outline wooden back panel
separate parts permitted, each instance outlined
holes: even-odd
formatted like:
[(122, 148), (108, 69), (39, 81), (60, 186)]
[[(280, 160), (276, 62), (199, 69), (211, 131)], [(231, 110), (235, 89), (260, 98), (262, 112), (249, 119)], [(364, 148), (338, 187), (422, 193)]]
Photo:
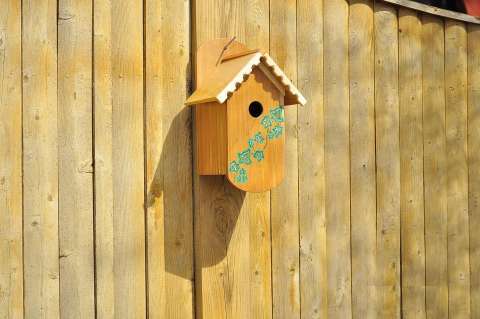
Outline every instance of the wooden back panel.
[(211, 102), (195, 106), (195, 130), (196, 134), (195, 138), (197, 155), (197, 167), (199, 175), (222, 175), (226, 174), (227, 160), (227, 131), (226, 104), (220, 104), (215, 102)]
[[(195, 145), (197, 153), (196, 161), (197, 163), (197, 170), (200, 175), (225, 175), (227, 171), (227, 162), (226, 157), (227, 151), (226, 108), (226, 104), (221, 104), (214, 102), (200, 104), (195, 106)], [(232, 42), (224, 52), (224, 47), (229, 43), (230, 39), (224, 38), (208, 41), (199, 47), (197, 52), (195, 81), (197, 87), (201, 86), (215, 68), (216, 63), (220, 60), (222, 56), (243, 52), (248, 49), (242, 44), (236, 41)]]

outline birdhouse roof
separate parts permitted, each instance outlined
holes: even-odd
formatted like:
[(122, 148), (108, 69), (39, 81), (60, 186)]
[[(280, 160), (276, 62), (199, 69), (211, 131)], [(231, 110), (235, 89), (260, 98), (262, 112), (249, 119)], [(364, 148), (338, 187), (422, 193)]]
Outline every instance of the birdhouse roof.
[(220, 61), (205, 80), (186, 101), (186, 105), (192, 105), (213, 102), (224, 103), (240, 86), (248, 77), (256, 67), (259, 67), (276, 86), (285, 94), (284, 99), (284, 105), (290, 105), (297, 104), (306, 105), (306, 100), (296, 87), (292, 83), (277, 64), (273, 60), (268, 54), (260, 52), (257, 50), (250, 51), (225, 57)]

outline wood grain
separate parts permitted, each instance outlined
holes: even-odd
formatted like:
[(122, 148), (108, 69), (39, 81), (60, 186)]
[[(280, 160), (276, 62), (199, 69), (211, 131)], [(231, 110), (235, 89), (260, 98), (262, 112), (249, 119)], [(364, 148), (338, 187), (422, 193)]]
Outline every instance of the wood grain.
[[(142, 3), (127, 1), (114, 1), (111, 6), (112, 14), (112, 125), (113, 134), (112, 138), (114, 225), (114, 287), (115, 312), (126, 318), (146, 318), (145, 259), (144, 193), (144, 150), (143, 59), (143, 18)], [(129, 36), (124, 36), (128, 32)]]
[(93, 40), (94, 56), (93, 64), (94, 72), (94, 143), (95, 154), (94, 163), (95, 172), (94, 176), (95, 218), (95, 277), (96, 289), (95, 301), (97, 305), (96, 310), (96, 317), (100, 319), (113, 318), (115, 313), (114, 291), (115, 287), (114, 272), (114, 240), (113, 159), (112, 145), (113, 141), (113, 111), (112, 96), (113, 92), (112, 81), (112, 13), (110, 9), (111, 1), (96, 1), (94, 8), (94, 36)]
[(189, 1), (145, 1), (145, 47), (146, 139), (146, 159), (148, 254), (148, 318), (172, 318), (186, 319), (194, 317), (193, 292), (193, 209), (192, 174), (191, 108), (184, 108), (183, 103), (187, 94), (190, 73), (189, 60)]
[(350, 203), (350, 165), (349, 108), (348, 51), (348, 3), (343, 0), (325, 1), (324, 14), (324, 60), (325, 68), (323, 77), (330, 80), (324, 83), (325, 95), (324, 105), (325, 111), (325, 196), (327, 235), (328, 307), (328, 318), (344, 318), (352, 316), (351, 288)]
[[(480, 316), (480, 238), (478, 234), (480, 186), (479, 133), (480, 32), (477, 20), (405, 0), (296, 0), (85, 1), (22, 1), (0, 0), (0, 230), (0, 318), (273, 318), (475, 318)], [(191, 142), (203, 138), (195, 132), (192, 109), (183, 107), (184, 100), (202, 80), (193, 76), (194, 70), (206, 70), (207, 63), (195, 61), (196, 51), (204, 42), (223, 37), (221, 48), (236, 35), (236, 49), (257, 48), (270, 54), (310, 101), (305, 107), (288, 106), (285, 181), (271, 192), (249, 193), (238, 190), (223, 176), (198, 176), (201, 170), (194, 167), (199, 155)], [(226, 173), (226, 158), (220, 160), (209, 173)], [(209, 51), (203, 59), (219, 59)], [(231, 57), (234, 50), (228, 49), (224, 56)], [(227, 104), (221, 108), (226, 119)]]
[[(75, 318), (91, 318), (95, 316), (94, 287), (93, 182), (92, 75), (92, 1), (75, 1), (65, 0), (59, 1), (58, 46), (58, 119), (59, 161), (59, 208), (60, 266), (60, 312), (62, 317)], [(77, 34), (76, 38), (71, 36)]]
[[(245, 209), (249, 211), (249, 227), (250, 285), (251, 302), (250, 307), (252, 316), (256, 318), (272, 318), (272, 274), (271, 265), (272, 261), (271, 252), (271, 210), (270, 191), (253, 194), (246, 194), (246, 198), (244, 204)], [(269, 51), (270, 25), (269, 27), (270, 0), (247, 0), (245, 10), (250, 13), (245, 17), (246, 21), (245, 30), (245, 43), (248, 47), (255, 48), (259, 48), (267, 52)]]
[[(100, 22), (94, 31), (99, 43), (99, 52), (95, 48), (96, 74), (99, 78), (103, 104), (97, 105), (103, 113), (101, 118), (95, 118), (95, 137), (100, 136), (99, 152), (95, 152), (95, 165), (105, 170), (96, 179), (96, 185), (101, 186), (107, 185), (111, 186), (105, 197), (96, 196), (98, 228), (96, 232), (107, 231), (97, 240), (97, 255), (107, 268), (98, 270), (103, 276), (97, 279), (98, 294), (105, 302), (104, 306), (97, 307), (99, 317), (108, 317), (114, 314), (127, 318), (141, 318), (146, 316), (144, 197), (144, 151), (143, 76), (143, 17), (142, 4), (127, 1), (105, 2), (99, 1), (95, 6), (95, 14)], [(104, 270), (113, 274), (103, 274)], [(105, 279), (112, 282), (101, 282)], [(129, 36), (125, 37), (127, 29)]]
[(349, 24), (349, 60), (350, 102), (350, 163), (351, 185), (351, 232), (352, 286), (352, 318), (374, 318), (376, 314), (377, 289), (375, 284), (376, 280), (376, 182), (375, 163), (375, 141), (374, 90), (375, 86), (374, 71), (373, 2), (368, 0), (350, 1)]
[(449, 317), (460, 318), (470, 318), (470, 275), (469, 252), (468, 186), (467, 147), (467, 33), (464, 23), (446, 20), (445, 29), (445, 54), (446, 118), (447, 171), (448, 195), (447, 205), (448, 213), (448, 264), (449, 286)]
[[(300, 318), (299, 258), (298, 209), (298, 168), (297, 145), (297, 106), (292, 106), (285, 109), (285, 167), (287, 168), (283, 182), (278, 187), (271, 191), (271, 216), (272, 238), (272, 283), (273, 317)], [(283, 0), (270, 3), (270, 55), (284, 71), (288, 78), (295, 83), (297, 78), (296, 35), (296, 1), (290, 0)]]
[[(230, 284), (226, 288), (227, 295), (231, 291), (231, 301), (227, 301), (226, 313), (228, 318), (242, 318), (250, 316), (257, 318), (270, 318), (272, 313), (271, 280), (271, 252), (266, 246), (270, 246), (270, 229), (269, 219), (270, 203), (267, 192), (253, 194), (241, 192), (231, 192), (231, 198), (236, 201), (243, 200), (236, 223), (232, 225), (230, 242), (225, 260), (227, 264), (227, 274)], [(250, 32), (247, 36), (247, 29), (254, 26), (248, 26), (247, 16), (242, 17), (246, 20), (239, 25), (241, 37), (244, 36), (245, 43), (263, 49), (267, 43), (258, 43), (259, 39), (265, 38), (267, 30), (261, 27), (265, 22), (264, 17), (268, 15), (265, 1), (246, 1), (243, 8), (238, 8), (237, 14), (241, 16), (243, 12), (256, 10), (259, 18), (257, 29), (258, 35), (254, 37)], [(235, 216), (235, 210), (230, 210), (231, 216)], [(258, 304), (263, 301), (262, 305)]]
[(200, 105), (194, 106), (195, 134), (196, 141), (195, 148), (197, 156), (196, 163), (196, 168), (199, 175), (227, 175), (228, 162), (227, 157), (228, 153), (227, 116), (227, 103), (221, 104), (214, 102), (209, 103), (204, 103)]
[[(239, 183), (236, 179), (237, 174), (229, 170), (227, 177), (231, 183), (240, 189), (245, 191), (258, 193), (267, 191), (275, 187), (280, 184), (284, 176), (284, 153), (285, 133), (274, 139), (268, 139), (267, 134), (261, 123), (262, 118), (271, 110), (283, 104), (283, 97), (277, 88), (259, 68), (255, 68), (249, 77), (235, 93), (230, 98), (227, 103), (228, 164), (237, 160), (238, 154), (248, 148), (248, 140), (254, 137), (258, 132), (262, 132), (265, 140), (262, 145), (256, 144), (252, 150), (258, 150), (263, 149), (264, 159), (259, 161), (253, 157), (253, 151), (251, 158), (252, 164), (243, 168), (247, 171), (248, 180), (244, 183)], [(250, 103), (256, 101), (262, 105), (263, 112), (257, 119), (250, 114), (249, 109)]]
[[(270, 204), (268, 193), (246, 194), (236, 189), (223, 177), (198, 176), (195, 171), (194, 176), (195, 210), (195, 252), (196, 316), (203, 318), (243, 318), (247, 317), (270, 318), (272, 313), (271, 305), (270, 244)], [(196, 48), (207, 40), (219, 37), (231, 38), (236, 35), (238, 41), (244, 42), (253, 47), (265, 47), (265, 41), (259, 46), (257, 41), (268, 38), (268, 28), (265, 30), (265, 17), (268, 17), (268, 7), (266, 1), (213, 1), (195, 1), (194, 6), (194, 17), (196, 33), (193, 42)], [(248, 27), (249, 31), (247, 37), (244, 11), (247, 5), (258, 15)], [(221, 14), (212, 18), (210, 13), (219, 9)], [(255, 35), (250, 28), (256, 30)]]
[(21, 88), (22, 80), (22, 63), (21, 46), (22, 34), (21, 5), (17, 0), (0, 2), (0, 164), (0, 216), (0, 318), (18, 319), (23, 318), (23, 271), (22, 198), (22, 92)]
[(301, 313), (303, 318), (327, 318), (327, 285), (326, 242), (324, 164), (324, 123), (323, 58), (323, 1), (297, 0), (297, 48), (298, 87), (308, 101), (307, 105), (298, 109), (298, 124), (299, 208), (300, 264), (300, 285)]
[(58, 222), (58, 177), (57, 108), (57, 10), (56, 1), (23, 1), (22, 8), (23, 113), (23, 152), (24, 222), (24, 315), (28, 318), (59, 318), (60, 305), (59, 298), (59, 245)]
[[(232, 194), (227, 192), (234, 188), (221, 176), (199, 176), (196, 166), (194, 172), (194, 192), (195, 196), (194, 209), (194, 223), (195, 279), (195, 302), (196, 316), (200, 318), (228, 318), (226, 311), (227, 307), (226, 292), (230, 285), (225, 257), (231, 235), (232, 228), (235, 224), (241, 205), (241, 200), (239, 204), (235, 201), (237, 193)], [(194, 62), (197, 58), (197, 50), (204, 42), (221, 36), (217, 26), (216, 16), (212, 16), (212, 19), (207, 19), (212, 11), (217, 9), (215, 1), (194, 1), (194, 7), (193, 18), (195, 31), (193, 40)], [(195, 72), (194, 84), (198, 85), (198, 80)], [(194, 152), (194, 160), (198, 161), (198, 153)]]
[(469, 207), (470, 245), (470, 257), (471, 285), (470, 289), (471, 297), (471, 317), (474, 318), (480, 317), (480, 235), (478, 231), (480, 227), (480, 152), (477, 151), (480, 149), (480, 26), (469, 26), (468, 29), (468, 128), (468, 151), (469, 185)]
[(400, 151), (401, 191), (400, 196), (402, 276), (402, 309), (404, 318), (425, 318), (425, 270), (424, 207), (423, 170), (422, 75), (422, 48), (421, 35), (422, 27), (421, 22), (416, 12), (406, 9), (399, 9), (399, 83), (403, 84), (399, 87), (400, 141)]
[(379, 295), (377, 317), (382, 318), (400, 318), (401, 313), (400, 276), (400, 149), (399, 142), (398, 57), (398, 22), (396, 12), (392, 7), (379, 3), (375, 3), (374, 25), (375, 39), (375, 113), (376, 135), (377, 205), (377, 295)]
[(448, 280), (447, 257), (447, 179), (445, 121), (445, 113), (444, 32), (444, 22), (439, 18), (426, 15), (421, 18), (423, 23), (422, 32), (423, 114), (424, 181), (425, 229), (425, 256), (426, 312), (427, 318), (448, 318)]

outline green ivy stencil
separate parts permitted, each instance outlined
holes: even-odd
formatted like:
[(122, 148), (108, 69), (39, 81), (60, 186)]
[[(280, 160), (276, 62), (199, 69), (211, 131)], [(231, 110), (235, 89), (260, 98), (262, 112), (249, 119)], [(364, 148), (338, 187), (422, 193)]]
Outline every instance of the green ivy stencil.
[(258, 150), (254, 152), (254, 158), (258, 161), (262, 161), (264, 158), (264, 154), (263, 150)]
[(238, 153), (237, 157), (238, 159), (238, 163), (243, 164), (245, 164), (250, 165), (252, 162), (250, 157), (251, 149), (249, 148), (245, 150), (239, 153)]
[(284, 121), (284, 106), (279, 106), (271, 109), (260, 121), (260, 122), (265, 131), (255, 133), (253, 137), (248, 138), (247, 143), (247, 148), (238, 153), (237, 154), (237, 159), (233, 161), (229, 164), (229, 171), (235, 174), (235, 181), (238, 183), (243, 184), (248, 182), (248, 166), (261, 161), (265, 159), (265, 150), (268, 145), (268, 140), (274, 140), (282, 135), (284, 129), (282, 125)]
[(265, 140), (261, 133), (259, 131), (257, 134), (256, 132), (254, 139), (255, 137), (255, 141), (259, 144), (263, 144), (265, 141)]

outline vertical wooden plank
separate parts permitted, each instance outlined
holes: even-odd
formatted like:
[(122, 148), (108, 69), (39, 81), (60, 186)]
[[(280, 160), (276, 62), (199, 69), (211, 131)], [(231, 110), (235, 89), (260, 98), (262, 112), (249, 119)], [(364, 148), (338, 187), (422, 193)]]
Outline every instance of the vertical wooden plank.
[[(236, 189), (221, 176), (199, 176), (194, 171), (195, 217), (195, 267), (196, 315), (200, 318), (271, 318), (270, 227), (270, 201), (268, 192), (260, 194), (246, 194)], [(268, 1), (262, 0), (236, 1), (210, 1), (195, 1), (193, 11), (195, 35), (193, 40), (195, 48), (210, 39), (221, 37), (235, 37), (250, 47), (268, 50)], [(245, 13), (246, 9), (252, 13), (247, 17)]]
[(328, 303), (328, 318), (348, 318), (352, 316), (351, 301), (350, 202), (350, 186), (349, 93), (348, 40), (348, 15), (349, 11), (348, 2), (344, 0), (333, 0), (324, 2), (324, 78), (329, 80), (325, 82), (325, 182), (327, 239)]
[(327, 318), (327, 283), (326, 250), (324, 163), (324, 148), (323, 77), (323, 1), (302, 0), (297, 2), (297, 33), (298, 87), (308, 101), (308, 105), (299, 109), (298, 114), (299, 135), (298, 140), (299, 190), (300, 274), (300, 284), (301, 314), (302, 318)]
[(249, 212), (249, 245), (250, 262), (249, 267), (250, 280), (249, 284), (250, 298), (250, 305), (249, 314), (251, 318), (272, 318), (272, 292), (271, 287), (272, 283), (271, 262), (271, 247), (270, 214), (270, 192), (265, 192), (256, 194), (248, 194), (244, 206)]
[(422, 26), (416, 12), (408, 9), (399, 9), (399, 80), (400, 86), (399, 90), (400, 114), (400, 158), (401, 186), (400, 191), (402, 279), (402, 310), (404, 318), (425, 318), (425, 271), (424, 208), (423, 169), (423, 133), (422, 100), (422, 57), (421, 34)]
[(351, 185), (351, 210), (352, 288), (352, 310), (353, 318), (374, 318), (376, 313), (376, 198), (375, 161), (375, 138), (374, 93), (375, 83), (374, 79), (373, 14), (373, 2), (369, 0), (355, 0), (350, 2), (349, 29), (350, 105), (350, 163)]
[(97, 218), (100, 224), (96, 231), (97, 235), (104, 227), (107, 231), (97, 243), (97, 256), (106, 267), (112, 267), (113, 258), (113, 275), (105, 275), (100, 268), (103, 277), (97, 277), (97, 281), (112, 280), (112, 283), (100, 282), (99, 298), (105, 300), (107, 304), (98, 304), (99, 316), (115, 314), (127, 318), (141, 318), (146, 317), (144, 196), (143, 85), (143, 11), (141, 2), (121, 1), (110, 2), (106, 0), (96, 2), (94, 7), (95, 23), (99, 22), (98, 28), (95, 24), (95, 36), (99, 43), (99, 52), (95, 46), (96, 77), (100, 79), (99, 106), (101, 118), (95, 117), (95, 138), (100, 134), (99, 149), (95, 151), (95, 164), (105, 170), (96, 178), (96, 190), (105, 185), (111, 185), (113, 191), (103, 198), (96, 194)]
[(374, 23), (375, 41), (375, 107), (376, 141), (377, 197), (377, 278), (378, 310), (377, 314), (379, 318), (400, 318), (401, 301), (400, 296), (400, 166), (399, 131), (398, 70), (398, 24), (396, 10), (388, 5), (376, 2), (375, 7)]
[(113, 131), (112, 78), (112, 17), (110, 7), (110, 1), (96, 1), (94, 5), (93, 19), (94, 25), (94, 37), (93, 41), (94, 57), (93, 61), (94, 75), (94, 128), (95, 172), (94, 176), (95, 220), (95, 251), (96, 317), (100, 319), (113, 318), (115, 314), (114, 297), (114, 226), (113, 221), (114, 213), (113, 186), (113, 175), (112, 142)]
[(228, 318), (226, 311), (227, 297), (231, 297), (229, 278), (227, 274), (228, 268), (225, 257), (231, 235), (231, 229), (235, 224), (241, 204), (242, 198), (237, 199), (230, 193), (226, 193), (231, 197), (226, 197), (224, 188), (231, 188), (221, 177), (199, 176), (194, 175), (195, 181), (195, 235), (195, 265), (196, 317), (201, 318)]
[(114, 245), (114, 291), (115, 313), (126, 318), (142, 318), (146, 316), (145, 261), (144, 193), (144, 157), (143, 70), (143, 10), (141, 2), (123, 1), (114, 1), (111, 6), (112, 14), (112, 126), (113, 191)]
[(92, 1), (88, 0), (77, 1), (63, 0), (58, 2), (58, 88), (58, 99), (59, 177), (59, 226), (60, 248), (60, 313), (63, 318), (91, 318), (95, 317), (94, 304), (93, 207), (92, 102)]
[(21, 5), (19, 1), (12, 0), (0, 2), (0, 153), (0, 204), (0, 318), (23, 319), (23, 255), (22, 248), (22, 106), (21, 75), (22, 71), (21, 42)]
[[(228, 265), (225, 258), (231, 236), (232, 229), (235, 225), (243, 200), (243, 196), (229, 185), (228, 181), (221, 176), (199, 176), (197, 169), (194, 165), (194, 229), (195, 277), (195, 315), (199, 318), (227, 318), (227, 298), (231, 298), (230, 282), (228, 275)], [(222, 4), (215, 0), (199, 1), (195, 0), (193, 4), (192, 21), (193, 19), (192, 49), (195, 50), (206, 41), (220, 37), (231, 37), (238, 35), (243, 38), (243, 30), (236, 30), (231, 33), (227, 29), (223, 30), (219, 26), (223, 19), (234, 21), (240, 18), (241, 14), (235, 10), (219, 15), (215, 14), (220, 8), (224, 8)], [(224, 2), (227, 6), (231, 5), (232, 1)], [(194, 163), (196, 163), (196, 153), (194, 153)], [(194, 85), (198, 84), (194, 78)]]
[[(250, 240), (251, 236), (250, 223), (250, 214), (255, 214), (254, 202), (249, 196), (243, 192), (235, 190), (226, 198), (230, 197), (233, 205), (239, 208), (239, 214), (237, 218), (231, 215), (225, 226), (220, 227), (230, 228), (230, 239), (225, 240), (227, 249), (225, 258), (226, 268), (224, 286), (226, 297), (226, 318), (244, 318), (255, 317), (250, 306), (254, 297), (251, 293), (252, 286), (250, 281), (253, 275), (251, 265), (253, 261), (250, 257)], [(217, 217), (217, 223), (223, 219), (221, 212)], [(235, 212), (236, 209), (230, 209), (226, 212), (226, 217), (231, 212)], [(226, 189), (234, 187), (231, 184)]]
[(470, 25), (468, 29), (468, 151), (469, 184), (470, 248), (470, 264), (471, 286), (470, 290), (471, 296), (471, 318), (480, 318), (480, 234), (478, 230), (480, 229), (480, 129), (480, 26)]
[[(271, 218), (270, 211), (271, 207), (270, 196), (270, 192), (246, 194), (246, 199), (244, 203), (245, 209), (249, 211), (249, 237), (250, 245), (249, 249), (250, 265), (250, 317), (255, 318), (263, 318), (267, 319), (272, 317), (272, 278), (271, 265), (272, 261), (271, 256)], [(261, 48), (262, 50), (269, 51), (269, 41), (270, 37), (269, 28), (269, 15), (270, 11), (269, 4), (270, 0), (247, 0), (245, 3), (245, 12), (249, 12), (245, 16), (245, 44), (250, 48)]]
[(193, 220), (191, 110), (183, 105), (186, 98), (190, 73), (189, 64), (189, 1), (148, 1), (145, 6), (146, 102), (147, 207), (148, 249), (148, 318), (190, 318), (194, 317), (193, 300)]
[[(280, 186), (271, 191), (272, 256), (272, 284), (273, 318), (300, 318), (299, 263), (298, 205), (298, 166), (297, 143), (297, 106), (292, 106), (285, 109), (286, 117), (285, 129), (286, 133), (285, 150), (285, 167), (287, 167), (284, 180)], [(290, 0), (270, 1), (270, 54), (291, 80), (296, 81), (297, 75), (296, 38), (296, 1)]]
[(468, 215), (468, 178), (467, 155), (467, 35), (465, 25), (460, 22), (447, 20), (445, 28), (445, 40), (446, 110), (446, 120), (448, 199), (447, 203), (448, 215), (448, 264), (449, 286), (449, 317), (456, 318), (470, 318), (470, 312), (469, 230)]
[(244, 41), (245, 33), (245, 10), (245, 1), (237, 0), (229, 0), (225, 1), (215, 0), (206, 0), (202, 1), (196, 0), (193, 4), (192, 22), (195, 33), (193, 40), (194, 47), (197, 47), (207, 40), (224, 37), (231, 38), (237, 35), (237, 40)]
[[(221, 176), (198, 176), (196, 171), (194, 177), (195, 209), (195, 257), (196, 275), (195, 279), (196, 291), (196, 315), (200, 318), (233, 318), (248, 317), (250, 301), (248, 285), (250, 276), (248, 252), (250, 236), (248, 232), (249, 211), (244, 208), (245, 193), (236, 189), (225, 179)], [(196, 31), (194, 41), (197, 48), (204, 42), (213, 38), (224, 37), (231, 38), (236, 35), (239, 41), (245, 41), (244, 9), (245, 3), (237, 1), (212, 1), (194, 1), (194, 27)], [(216, 16), (211, 12), (218, 12)]]
[(143, 10), (141, 2), (123, 1), (114, 1), (111, 6), (112, 14), (112, 124), (113, 136), (112, 136), (114, 228), (114, 277), (115, 287), (114, 291), (115, 313), (127, 318), (142, 318), (146, 316), (145, 275), (145, 238), (144, 215), (144, 150), (143, 79)]
[(23, 120), (24, 218), (24, 293), (25, 318), (59, 318), (59, 281), (58, 214), (57, 109), (57, 2), (52, 0), (42, 2), (23, 0), (22, 9), (23, 22), (22, 33), (23, 82)]
[(448, 281), (447, 258), (447, 194), (445, 116), (444, 53), (444, 24), (442, 19), (429, 15), (425, 15), (421, 18), (423, 23), (422, 35), (423, 108), (423, 136), (424, 158), (424, 180), (425, 232), (426, 314), (427, 318), (448, 318)]

